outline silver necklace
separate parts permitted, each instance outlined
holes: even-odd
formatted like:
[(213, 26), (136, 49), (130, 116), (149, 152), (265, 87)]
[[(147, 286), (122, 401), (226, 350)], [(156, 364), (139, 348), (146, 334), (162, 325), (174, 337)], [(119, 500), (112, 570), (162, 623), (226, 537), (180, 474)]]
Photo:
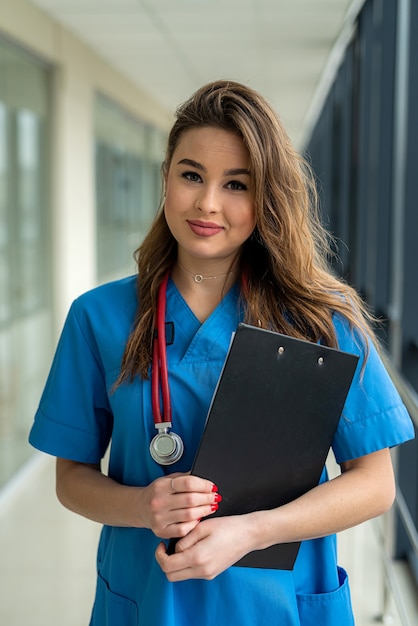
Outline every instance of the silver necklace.
[(227, 272), (226, 273), (215, 276), (204, 276), (200, 274), (194, 274), (185, 268), (178, 262), (179, 267), (187, 274), (193, 278), (194, 282), (199, 283), (203, 282), (205, 280), (210, 280), (219, 278), (224, 277), (230, 274), (235, 269), (232, 269)]

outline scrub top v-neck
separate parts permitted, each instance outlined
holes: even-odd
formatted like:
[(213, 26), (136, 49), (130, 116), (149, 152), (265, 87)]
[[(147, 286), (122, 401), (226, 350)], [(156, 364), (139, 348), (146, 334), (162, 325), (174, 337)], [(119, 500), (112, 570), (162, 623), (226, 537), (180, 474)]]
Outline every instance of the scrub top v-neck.
[[(230, 344), (231, 336), (242, 319), (238, 286), (233, 287), (203, 325), (197, 320), (172, 281), (168, 283), (166, 321), (174, 322), (174, 342), (167, 347), (168, 371), (173, 413), (173, 429), (184, 439), (185, 451), (180, 461), (170, 467), (161, 467), (150, 457), (149, 444), (155, 432), (151, 406), (151, 380), (137, 380), (112, 389), (118, 375), (123, 351), (134, 321), (137, 307), (136, 276), (97, 287), (73, 302), (66, 321), (30, 436), (32, 445), (52, 455), (86, 463), (99, 463), (110, 443), (109, 475), (118, 482), (133, 486), (145, 486), (166, 473), (190, 470), (202, 434), (209, 405)], [(90, 625), (95, 626), (220, 626), (261, 626), (267, 623), (280, 626), (353, 626), (347, 575), (337, 565), (335, 536), (303, 542), (293, 571), (267, 570), (231, 567), (212, 581), (190, 580), (179, 583), (169, 583), (157, 563), (154, 554), (160, 540), (148, 529), (126, 528), (104, 526), (97, 556), (97, 590)], [(369, 359), (361, 375), (361, 360), (346, 403), (334, 443), (338, 462), (406, 441), (414, 435), (409, 417), (376, 352), (371, 345)], [(335, 316), (335, 327), (342, 349), (363, 355), (360, 344), (345, 321)]]
[[(232, 334), (238, 323), (240, 316), (238, 305), (238, 289), (234, 286), (202, 325), (194, 315), (171, 280), (167, 288), (166, 321), (174, 323), (174, 341), (167, 346), (167, 361), (172, 411), (173, 430), (182, 438), (185, 447), (183, 457), (176, 463), (168, 467), (161, 467), (151, 459), (147, 446), (155, 433), (151, 402), (151, 379), (121, 386), (109, 399), (114, 417), (111, 457), (112, 472), (116, 472), (117, 479), (125, 484), (146, 485), (159, 476), (178, 471), (190, 471), (203, 430), (208, 409), (227, 351)], [(129, 450), (125, 449), (129, 440)], [(136, 449), (132, 444), (136, 441)]]

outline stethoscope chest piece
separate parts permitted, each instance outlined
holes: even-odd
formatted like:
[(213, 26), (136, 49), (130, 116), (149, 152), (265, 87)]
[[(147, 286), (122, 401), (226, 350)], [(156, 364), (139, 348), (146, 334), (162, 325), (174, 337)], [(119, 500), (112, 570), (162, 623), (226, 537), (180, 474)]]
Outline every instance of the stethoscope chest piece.
[(154, 461), (161, 465), (170, 465), (176, 463), (182, 456), (184, 449), (184, 445), (182, 439), (175, 433), (167, 431), (170, 425), (171, 427), (171, 423), (167, 423), (163, 424), (159, 424), (158, 427), (159, 432), (155, 435), (150, 444), (150, 453)]

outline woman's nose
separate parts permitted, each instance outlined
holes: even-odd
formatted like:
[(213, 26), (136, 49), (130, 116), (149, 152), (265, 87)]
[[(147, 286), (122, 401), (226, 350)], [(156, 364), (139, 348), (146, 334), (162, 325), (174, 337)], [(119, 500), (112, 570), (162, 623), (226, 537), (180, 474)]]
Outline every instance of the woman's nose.
[(217, 190), (211, 187), (207, 187), (202, 190), (197, 199), (196, 204), (196, 208), (204, 213), (212, 213), (220, 211), (220, 198)]

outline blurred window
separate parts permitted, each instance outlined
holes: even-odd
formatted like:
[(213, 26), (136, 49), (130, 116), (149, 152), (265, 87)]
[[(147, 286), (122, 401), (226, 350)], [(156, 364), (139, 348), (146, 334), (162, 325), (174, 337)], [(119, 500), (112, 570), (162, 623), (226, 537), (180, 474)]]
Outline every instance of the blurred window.
[(31, 452), (27, 438), (51, 356), (50, 254), (48, 199), (48, 120), (50, 116), (49, 92), (50, 70), (21, 49), (0, 39), (0, 488), (30, 456)]
[(161, 185), (160, 168), (163, 157), (163, 136), (161, 132), (135, 118), (117, 104), (98, 93), (96, 98), (95, 113), (96, 214), (97, 218), (97, 260), (98, 278), (100, 282), (135, 272), (133, 253), (140, 244), (159, 206), (161, 195)]

